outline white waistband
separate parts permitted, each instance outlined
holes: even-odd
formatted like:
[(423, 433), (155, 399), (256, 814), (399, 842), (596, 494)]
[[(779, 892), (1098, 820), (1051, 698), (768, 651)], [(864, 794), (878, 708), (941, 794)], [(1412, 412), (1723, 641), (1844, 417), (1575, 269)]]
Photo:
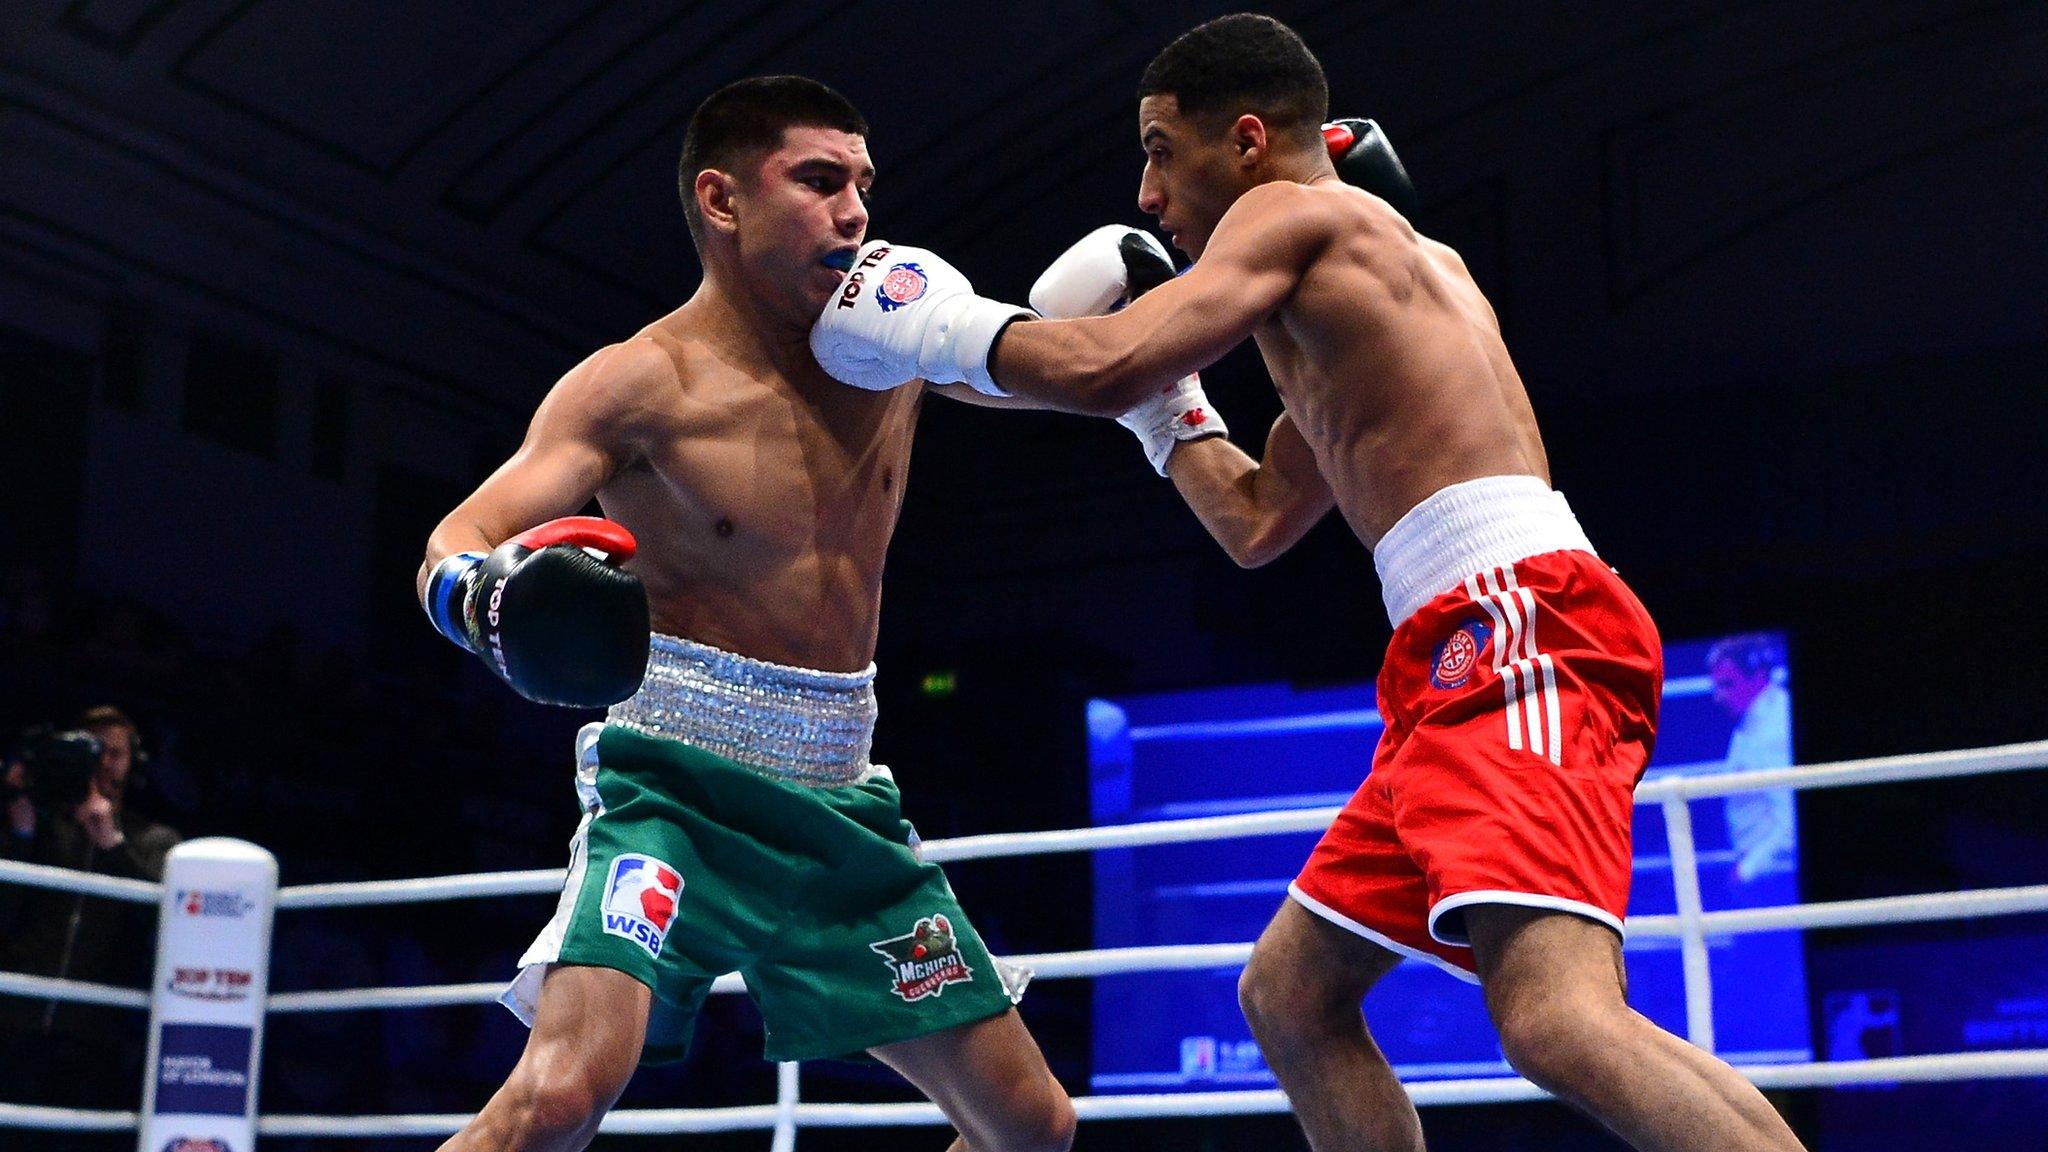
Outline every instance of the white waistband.
[(835, 673), (756, 660), (689, 640), (654, 633), (645, 681), (634, 697), (610, 707), (609, 721), (647, 734), (675, 739), (780, 778), (807, 783), (840, 784), (862, 780), (875, 770), (868, 757), (875, 718), (874, 664), (856, 673)]
[(1390, 621), (1396, 628), (1431, 599), (1458, 586), (1470, 575), (1544, 553), (1569, 550), (1595, 551), (1563, 496), (1533, 475), (1488, 476), (1450, 485), (1424, 499), (1400, 518), (1372, 551)]

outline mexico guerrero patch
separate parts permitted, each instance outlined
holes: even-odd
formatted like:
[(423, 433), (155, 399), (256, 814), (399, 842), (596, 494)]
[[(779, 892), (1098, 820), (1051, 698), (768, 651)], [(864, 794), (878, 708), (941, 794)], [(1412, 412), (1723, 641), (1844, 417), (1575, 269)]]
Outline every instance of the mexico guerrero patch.
[(894, 973), (893, 991), (907, 1003), (941, 994), (948, 984), (972, 982), (973, 972), (959, 953), (951, 924), (943, 914), (919, 919), (910, 933), (870, 943), (869, 947), (881, 957)]

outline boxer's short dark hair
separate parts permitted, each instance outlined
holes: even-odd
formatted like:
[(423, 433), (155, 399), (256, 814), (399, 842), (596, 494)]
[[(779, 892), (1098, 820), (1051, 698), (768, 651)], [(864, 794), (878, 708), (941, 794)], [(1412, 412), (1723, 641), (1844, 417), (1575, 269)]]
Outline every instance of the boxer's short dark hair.
[(1216, 127), (1247, 113), (1256, 115), (1273, 131), (1294, 137), (1297, 143), (1315, 143), (1328, 113), (1328, 86), (1322, 67), (1297, 33), (1279, 21), (1263, 15), (1240, 13), (1208, 21), (1174, 39), (1149, 63), (1141, 80), (1137, 96), (1174, 95), (1180, 115)]
[(701, 243), (701, 222), (693, 189), (697, 176), (706, 169), (731, 170), (752, 154), (769, 151), (781, 144), (785, 130), (792, 127), (823, 127), (865, 136), (869, 129), (863, 117), (845, 97), (823, 83), (800, 76), (780, 75), (743, 79), (721, 87), (705, 99), (693, 113), (686, 129), (678, 166), (678, 190), (692, 234)]

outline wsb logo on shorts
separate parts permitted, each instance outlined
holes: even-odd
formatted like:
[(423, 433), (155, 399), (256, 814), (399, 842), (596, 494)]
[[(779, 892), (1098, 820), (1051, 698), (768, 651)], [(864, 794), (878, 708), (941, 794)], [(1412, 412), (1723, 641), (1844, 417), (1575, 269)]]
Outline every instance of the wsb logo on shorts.
[(912, 1002), (942, 993), (945, 986), (953, 983), (973, 981), (972, 971), (958, 952), (955, 936), (949, 921), (943, 914), (919, 919), (911, 933), (871, 943), (869, 947), (889, 965), (895, 974), (893, 991), (905, 1001)]
[(633, 941), (654, 957), (659, 955), (666, 933), (675, 913), (683, 882), (677, 870), (654, 858), (640, 854), (620, 854), (612, 863), (600, 909), (603, 932)]

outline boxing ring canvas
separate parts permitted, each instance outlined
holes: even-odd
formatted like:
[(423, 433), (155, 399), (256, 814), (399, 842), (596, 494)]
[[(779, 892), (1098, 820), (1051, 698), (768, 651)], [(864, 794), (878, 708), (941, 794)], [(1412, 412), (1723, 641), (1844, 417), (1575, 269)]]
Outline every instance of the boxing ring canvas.
[[(1263, 685), (1090, 701), (1087, 712), (1093, 822), (1103, 825), (1342, 805), (1367, 773), (1381, 726), (1370, 683), (1311, 689)], [(1114, 948), (1256, 939), (1320, 834), (1311, 833), (1102, 851), (1095, 855), (1095, 948)], [(1095, 982), (1091, 1088), (1099, 1093), (1184, 1092), (1276, 1086), (1237, 1006), (1235, 969), (1105, 975)], [(1707, 663), (1712, 641), (1668, 644), (1660, 740), (1647, 779), (1719, 773), (1731, 767), (1778, 768), (1792, 763), (1788, 667), (1774, 658), (1770, 689), (1737, 716), (1714, 698)], [(1716, 987), (1711, 1017), (1722, 1055), (1743, 1066), (1812, 1060), (1803, 939), (1794, 932), (1710, 937), (1706, 945)], [(1390, 973), (1366, 1000), (1374, 1034), (1406, 1081), (1511, 1075), (1477, 990), (1417, 960)], [(1789, 792), (1697, 799), (1690, 802), (1703, 906), (1709, 910), (1791, 905), (1799, 901), (1796, 824)], [(1633, 938), (1626, 948), (1631, 1003), (1665, 1028), (1685, 1035), (1688, 1019), (1679, 939)], [(1661, 808), (1638, 807), (1631, 917), (1677, 913), (1672, 856)], [(1782, 636), (1757, 637), (1783, 654)]]

